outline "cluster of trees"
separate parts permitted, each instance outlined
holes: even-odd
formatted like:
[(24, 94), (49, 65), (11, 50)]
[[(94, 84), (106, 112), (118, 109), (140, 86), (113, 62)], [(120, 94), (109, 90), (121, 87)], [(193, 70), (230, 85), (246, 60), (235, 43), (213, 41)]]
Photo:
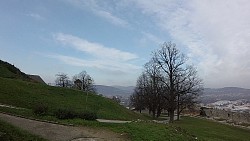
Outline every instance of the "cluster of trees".
[(201, 79), (198, 78), (196, 69), (191, 65), (186, 65), (187, 57), (179, 51), (174, 43), (169, 42), (163, 44), (160, 49), (154, 52), (153, 56), (149, 62), (145, 64), (143, 73), (138, 77), (136, 87), (132, 96), (131, 97), (131, 103), (136, 109), (140, 111), (144, 109), (148, 109), (150, 114), (154, 117), (159, 117), (163, 109), (168, 111), (170, 118), (169, 122), (173, 122), (174, 118), (175, 112), (176, 111), (178, 118), (183, 109), (187, 108), (191, 108), (197, 103), (196, 99), (198, 95), (202, 92), (203, 88)]
[(56, 74), (56, 81), (55, 79), (56, 86), (63, 87), (75, 88), (83, 91), (88, 91), (95, 92), (94, 83), (94, 82), (93, 78), (89, 75), (88, 75), (86, 71), (84, 71), (80, 72), (80, 73), (73, 76), (72, 80), (71, 81), (67, 74), (63, 73), (60, 73)]

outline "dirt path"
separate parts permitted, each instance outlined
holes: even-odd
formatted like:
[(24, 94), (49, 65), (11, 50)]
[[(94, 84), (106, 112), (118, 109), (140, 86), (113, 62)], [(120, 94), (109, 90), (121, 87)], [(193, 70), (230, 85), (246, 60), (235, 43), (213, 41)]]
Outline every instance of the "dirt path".
[(109, 123), (130, 123), (132, 121), (128, 121), (116, 120), (111, 120), (101, 119), (97, 119), (98, 122)]
[(67, 126), (38, 121), (22, 118), (0, 113), (0, 119), (20, 128), (26, 130), (31, 133), (38, 135), (39, 135), (44, 138), (53, 141), (127, 141), (128, 139), (124, 136), (114, 133), (113, 132), (99, 129), (94, 129), (87, 127), (79, 127)]

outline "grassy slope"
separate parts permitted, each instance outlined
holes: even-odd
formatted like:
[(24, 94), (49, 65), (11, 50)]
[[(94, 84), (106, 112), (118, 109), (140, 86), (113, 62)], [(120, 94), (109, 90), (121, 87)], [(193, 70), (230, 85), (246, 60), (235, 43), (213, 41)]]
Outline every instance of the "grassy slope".
[[(145, 140), (165, 141), (169, 140), (174, 141), (191, 140), (195, 140), (195, 137), (198, 137), (198, 140), (207, 141), (248, 141), (250, 138), (250, 130), (246, 130), (206, 120), (186, 117), (172, 125), (165, 125), (153, 123), (144, 123), (114, 124), (100, 123), (92, 121), (85, 121), (78, 119), (60, 121), (63, 123), (72, 123), (76, 125), (81, 125), (102, 128), (107, 128), (116, 132), (128, 134), (131, 139), (137, 141)], [(15, 79), (6, 79), (9, 78), (18, 78), (17, 74), (10, 72), (7, 68), (0, 65), (0, 103), (8, 104), (21, 107), (28, 108), (20, 110), (0, 107), (0, 111), (8, 112), (30, 117), (32, 113), (32, 107), (38, 103), (42, 102), (48, 105), (51, 113), (54, 109), (61, 108), (68, 108), (81, 111), (85, 109), (86, 93), (75, 90), (73, 90), (48, 86), (35, 83), (27, 82)], [(94, 95), (90, 94), (88, 98), (87, 109), (97, 111), (99, 118), (116, 119), (131, 119), (142, 118), (139, 115), (129, 111), (110, 100)], [(8, 133), (16, 133), (11, 136), (16, 141), (18, 137), (22, 140), (34, 140), (28, 134), (7, 124), (0, 121), (0, 132), (4, 131)], [(54, 117), (35, 117), (38, 118), (57, 121)], [(8, 77), (6, 78), (1, 78), (2, 77)]]
[(102, 123), (94, 121), (83, 121), (79, 119), (76, 119), (72, 120), (64, 120), (63, 123), (69, 123), (80, 126), (88, 126), (94, 128), (99, 128), (111, 130), (113, 131), (129, 137), (132, 141), (192, 141), (195, 139), (194, 136), (185, 131), (183, 133), (183, 130), (179, 130), (177, 131), (175, 127), (171, 125), (161, 124), (155, 123), (149, 120), (145, 121), (136, 121), (129, 123), (120, 124), (112, 123)]
[(250, 130), (243, 129), (235, 127), (229, 125), (225, 125), (220, 123), (204, 119), (200, 119), (188, 117), (184, 117), (181, 121), (175, 122), (175, 125), (180, 127), (186, 130), (190, 133), (198, 137), (198, 139), (206, 141), (249, 141), (250, 139)]
[(106, 98), (89, 93), (88, 98), (86, 104), (86, 93), (81, 92), (81, 91), (64, 88), (55, 87), (29, 82), (18, 80), (3, 78), (0, 77), (0, 103), (12, 105), (25, 108), (31, 109), (38, 103), (42, 103), (47, 104), (52, 114), (55, 109), (62, 108), (67, 108), (72, 109), (77, 111), (81, 111), (85, 110), (87, 104), (87, 110), (97, 111), (98, 118), (115, 119), (132, 120), (132, 119), (143, 118), (140, 115), (130, 111), (114, 102)]
[(41, 138), (41, 137), (34, 135), (30, 134), (27, 132), (11, 125), (7, 123), (0, 120), (0, 140), (3, 141), (46, 141), (46, 140)]
[(175, 127), (169, 125), (153, 123), (154, 122), (132, 122), (134, 123), (130, 123), (119, 125), (120, 126), (109, 124), (104, 124), (100, 125), (103, 126), (112, 130), (115, 132), (118, 132), (128, 134), (131, 139), (131, 140), (136, 141), (192, 141), (195, 139), (192, 135), (187, 132), (179, 131), (175, 130)]
[(31, 79), (26, 74), (22, 72), (17, 68), (13, 65), (12, 65), (7, 62), (3, 62), (5, 61), (0, 60), (0, 77), (9, 78), (15, 79), (19, 79), (27, 81), (35, 81)]
[(1, 65), (0, 66), (0, 73), (1, 71), (0, 76), (3, 77), (14, 78), (17, 76), (15, 74), (11, 72), (5, 67)]
[(76, 125), (80, 125), (87, 126), (102, 128), (107, 128), (119, 133), (123, 134), (127, 134), (133, 141), (173, 141), (191, 141), (195, 140), (200, 141), (249, 141), (250, 137), (250, 130), (240, 128), (222, 124), (208, 120), (204, 119), (200, 119), (191, 117), (182, 117), (181, 121), (177, 121), (173, 124), (170, 125), (153, 123), (149, 121), (139, 122), (135, 122), (124, 124), (115, 124), (99, 123), (91, 121), (86, 121), (82, 122), (81, 120), (70, 120), (66, 122), (71, 123)]

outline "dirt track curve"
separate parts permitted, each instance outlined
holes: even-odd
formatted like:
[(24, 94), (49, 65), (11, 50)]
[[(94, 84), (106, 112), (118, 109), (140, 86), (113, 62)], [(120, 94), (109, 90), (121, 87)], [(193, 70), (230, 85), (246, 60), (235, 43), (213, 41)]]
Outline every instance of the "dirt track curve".
[(50, 123), (33, 120), (13, 116), (1, 113), (0, 114), (0, 119), (20, 128), (26, 130), (31, 133), (38, 135), (39, 135), (44, 138), (53, 141), (129, 141), (126, 137), (116, 133), (114, 133), (110, 131), (98, 129), (95, 129), (87, 127), (80, 127), (68, 126)]

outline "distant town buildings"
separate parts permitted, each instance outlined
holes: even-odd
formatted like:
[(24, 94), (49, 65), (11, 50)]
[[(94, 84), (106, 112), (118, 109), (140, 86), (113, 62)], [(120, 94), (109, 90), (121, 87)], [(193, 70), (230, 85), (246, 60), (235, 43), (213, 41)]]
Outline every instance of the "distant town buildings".
[(219, 101), (212, 103), (204, 105), (201, 108), (201, 115), (210, 118), (222, 120), (225, 120), (226, 122), (239, 124), (244, 123), (250, 124), (250, 101), (249, 101), (245, 99), (240, 99), (242, 100), (231, 101), (225, 100)]
[(223, 110), (235, 112), (246, 112), (250, 113), (250, 101), (249, 101), (245, 99), (240, 99), (242, 100), (237, 100), (233, 101), (225, 100), (219, 101), (212, 103), (206, 104), (207, 107), (211, 107), (211, 108)]

